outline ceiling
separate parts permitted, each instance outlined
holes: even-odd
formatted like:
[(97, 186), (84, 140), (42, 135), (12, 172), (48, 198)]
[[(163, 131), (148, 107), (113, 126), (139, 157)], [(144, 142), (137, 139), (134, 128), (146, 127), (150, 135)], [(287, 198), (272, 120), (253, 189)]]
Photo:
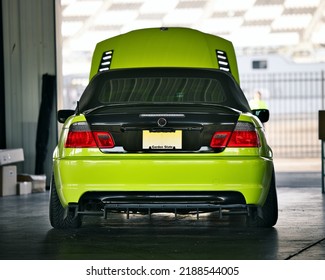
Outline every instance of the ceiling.
[[(294, 61), (325, 62), (325, 0), (196, 0), (61, 0), (61, 25), (63, 60), (63, 73), (66, 74), (83, 71), (85, 63), (89, 64), (92, 52), (97, 42), (116, 35), (135, 29), (166, 26), (181, 26), (188, 27), (224, 37), (234, 43), (238, 55), (264, 53), (280, 53), (291, 57)], [(89, 71), (88, 67), (85, 72)]]

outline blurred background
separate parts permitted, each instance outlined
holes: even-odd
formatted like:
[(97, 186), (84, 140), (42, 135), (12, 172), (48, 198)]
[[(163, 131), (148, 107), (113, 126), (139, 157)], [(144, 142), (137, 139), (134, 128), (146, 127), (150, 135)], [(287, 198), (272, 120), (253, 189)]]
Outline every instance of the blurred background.
[(62, 74), (62, 93), (59, 103), (62, 108), (74, 108), (80, 95), (87, 84), (92, 54), (97, 42), (132, 30), (151, 27), (188, 27), (223, 37), (233, 42), (237, 54), (242, 88), (249, 100), (253, 98), (255, 92), (259, 90), (271, 113), (270, 122), (266, 124), (267, 135), (276, 157), (285, 158), (320, 157), (320, 146), (318, 138), (318, 110), (324, 109), (325, 31), (325, 0), (161, 0), (61, 0), (57, 17), (57, 25), (60, 29), (59, 50), (63, 50), (60, 70)]

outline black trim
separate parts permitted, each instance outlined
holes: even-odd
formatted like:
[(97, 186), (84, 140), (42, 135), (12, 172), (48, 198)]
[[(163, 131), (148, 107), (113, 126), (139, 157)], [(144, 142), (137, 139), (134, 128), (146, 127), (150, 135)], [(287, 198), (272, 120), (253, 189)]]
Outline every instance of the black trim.
[(245, 199), (243, 195), (239, 192), (231, 191), (188, 191), (160, 191), (155, 192), (143, 191), (125, 191), (121, 192), (117, 191), (113, 191), (109, 192), (87, 192), (80, 198), (80, 202), (83, 202), (87, 200), (99, 200), (105, 203), (128, 203), (128, 202), (132, 203), (136, 202), (137, 203), (152, 202), (150, 203), (173, 202), (182, 202), (187, 203), (194, 202), (206, 203), (204, 202), (215, 203), (231, 204), (238, 203), (245, 203)]
[(128, 191), (122, 192), (115, 191), (111, 192), (87, 192), (83, 194), (79, 201), (79, 211), (100, 211), (106, 209), (114, 210), (131, 209), (153, 209), (157, 212), (171, 212), (166, 210), (185, 209), (188, 211), (195, 209), (205, 210), (209, 212), (224, 207), (234, 205), (246, 205), (246, 201), (244, 197), (240, 192), (230, 191), (204, 191), (200, 192), (196, 191), (162, 191), (158, 192), (140, 191)]
[(231, 73), (231, 71), (229, 62), (226, 51), (220, 50), (216, 50), (216, 55), (219, 66), (219, 69), (223, 71)]
[(108, 50), (110, 51), (106, 51), (102, 54), (101, 63), (100, 61), (98, 72), (101, 72), (110, 70), (111, 65), (113, 56), (113, 50)]

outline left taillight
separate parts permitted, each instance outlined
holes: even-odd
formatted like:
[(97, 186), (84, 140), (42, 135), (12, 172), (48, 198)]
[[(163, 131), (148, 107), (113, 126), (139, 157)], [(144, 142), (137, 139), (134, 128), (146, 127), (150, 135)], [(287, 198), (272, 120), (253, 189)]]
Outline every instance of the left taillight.
[(105, 131), (91, 131), (87, 123), (83, 122), (75, 123), (70, 126), (65, 145), (66, 148), (113, 148), (115, 145), (114, 140), (112, 136), (109, 132)]
[(238, 122), (233, 132), (229, 131), (219, 131), (215, 132), (211, 140), (210, 144), (210, 148), (221, 149), (228, 147), (259, 147), (260, 145), (259, 137), (254, 125), (250, 123), (246, 122)]

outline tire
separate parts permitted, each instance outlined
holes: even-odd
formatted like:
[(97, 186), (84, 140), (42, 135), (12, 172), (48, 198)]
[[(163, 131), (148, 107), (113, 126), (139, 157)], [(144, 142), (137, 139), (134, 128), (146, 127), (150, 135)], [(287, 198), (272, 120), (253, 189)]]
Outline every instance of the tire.
[(262, 207), (258, 207), (252, 214), (251, 212), (248, 218), (248, 225), (252, 227), (272, 227), (277, 223), (278, 217), (278, 205), (276, 188), (274, 171), (273, 171), (269, 192), (266, 200), (263, 206)]
[(54, 176), (52, 176), (51, 184), (50, 189), (49, 215), (50, 223), (53, 228), (60, 229), (72, 229), (79, 228), (82, 224), (80, 216), (74, 217), (73, 213), (69, 212), (68, 213), (66, 217), (65, 216), (65, 210), (63, 206), (62, 206), (59, 198), (57, 192), (55, 184)]

